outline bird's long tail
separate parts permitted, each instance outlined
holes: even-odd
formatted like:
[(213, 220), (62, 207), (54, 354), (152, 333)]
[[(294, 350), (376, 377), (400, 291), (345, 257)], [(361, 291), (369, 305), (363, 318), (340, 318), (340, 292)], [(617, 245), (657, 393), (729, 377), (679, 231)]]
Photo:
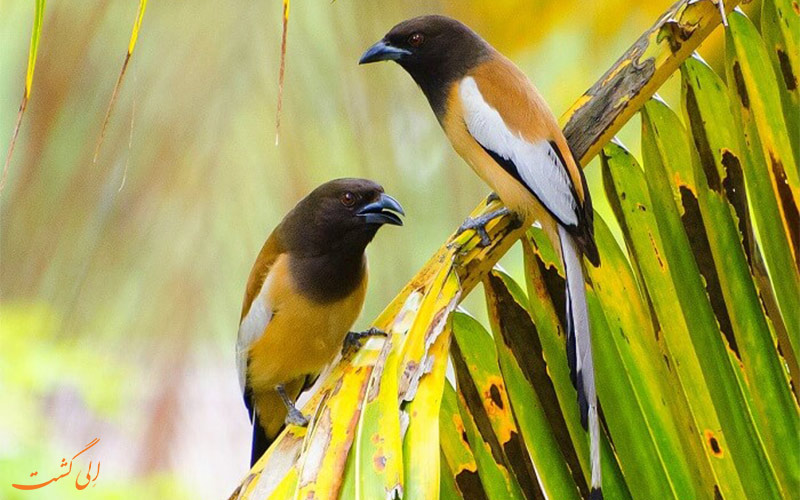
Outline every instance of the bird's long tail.
[(282, 401), (276, 390), (261, 391), (255, 399), (248, 390), (245, 394), (245, 403), (249, 411), (252, 425), (251, 461), (251, 468), (257, 462), (280, 433), (284, 427), (284, 422), (286, 415), (286, 411)]
[(251, 455), (250, 465), (251, 469), (255, 464), (267, 450), (276, 437), (273, 436), (272, 438), (268, 437), (264, 429), (256, 419), (252, 425), (252, 432)]
[(572, 381), (577, 390), (582, 426), (589, 431), (590, 441), (591, 483), (590, 500), (602, 500), (601, 481), (600, 452), (599, 448), (600, 442), (598, 412), (588, 310), (586, 300), (581, 251), (575, 239), (559, 224), (559, 234), (566, 278), (566, 302), (567, 354)]

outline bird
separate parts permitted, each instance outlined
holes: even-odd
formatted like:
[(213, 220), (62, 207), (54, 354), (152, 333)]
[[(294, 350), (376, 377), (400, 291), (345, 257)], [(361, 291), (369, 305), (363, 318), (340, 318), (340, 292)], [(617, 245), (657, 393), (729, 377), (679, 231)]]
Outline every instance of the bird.
[(594, 238), (592, 202), (585, 178), (550, 108), (533, 84), (517, 66), (466, 25), (447, 16), (427, 15), (406, 20), (396, 25), (362, 54), (359, 64), (393, 60), (408, 73), (421, 89), (454, 149), (503, 202), (503, 207), (465, 222), (459, 229), (459, 233), (471, 228), (479, 234), (483, 245), (491, 243), (484, 225), (493, 218), (510, 213), (527, 225), (538, 222), (554, 243), (558, 242), (565, 270), (566, 284), (566, 307), (567, 355), (572, 381), (576, 389), (582, 426), (589, 431), (591, 475), (590, 499), (602, 499), (599, 445), (599, 425), (590, 329), (585, 293), (583, 257), (594, 267), (601, 264)]
[(298, 395), (313, 383), (319, 373), (337, 354), (359, 346), (362, 338), (372, 335), (386, 335), (375, 328), (360, 333), (349, 331), (362, 310), (366, 294), (368, 274), (365, 250), (383, 224), (403, 226), (401, 215), (405, 215), (402, 206), (379, 185), (367, 179), (345, 178), (326, 182), (312, 191), (295, 206), (272, 231), (258, 254), (247, 281), (236, 342), (236, 361), (239, 384), (252, 425), (251, 467), (261, 457), (286, 424), (306, 426), (309, 421), (295, 405)]

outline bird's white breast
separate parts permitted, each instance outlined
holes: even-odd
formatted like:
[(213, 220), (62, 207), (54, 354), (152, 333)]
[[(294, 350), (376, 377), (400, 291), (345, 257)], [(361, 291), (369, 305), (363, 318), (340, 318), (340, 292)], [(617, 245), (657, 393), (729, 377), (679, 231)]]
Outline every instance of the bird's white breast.
[(564, 166), (548, 141), (544, 139), (533, 142), (523, 137), (521, 132), (512, 131), (504, 121), (499, 111), (486, 102), (474, 78), (469, 76), (462, 79), (459, 85), (459, 96), (462, 104), (464, 120), (469, 133), (482, 147), (511, 162), (515, 165), (520, 178), (539, 200), (562, 224), (573, 225), (578, 223), (576, 200), (571, 189), (571, 181)]

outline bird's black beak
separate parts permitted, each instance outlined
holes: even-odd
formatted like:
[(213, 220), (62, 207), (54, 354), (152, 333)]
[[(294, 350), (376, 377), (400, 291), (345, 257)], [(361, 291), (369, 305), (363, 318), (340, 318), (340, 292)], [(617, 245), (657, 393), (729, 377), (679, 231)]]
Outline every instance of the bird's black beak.
[(359, 60), (359, 64), (365, 64), (379, 61), (390, 60), (397, 60), (403, 57), (411, 54), (411, 52), (407, 50), (393, 46), (384, 40), (380, 40), (365, 51)]
[(403, 208), (396, 199), (386, 194), (382, 193), (378, 200), (364, 206), (356, 212), (357, 216), (364, 218), (367, 224), (388, 224), (402, 226), (403, 224), (399, 216), (392, 212), (396, 212), (401, 215), (405, 215)]

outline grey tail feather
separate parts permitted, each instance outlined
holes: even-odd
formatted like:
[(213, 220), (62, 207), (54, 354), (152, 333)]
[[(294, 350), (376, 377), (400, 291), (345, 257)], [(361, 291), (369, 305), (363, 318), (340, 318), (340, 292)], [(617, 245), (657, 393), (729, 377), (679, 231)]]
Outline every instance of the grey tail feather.
[(589, 431), (590, 441), (591, 487), (599, 496), (590, 498), (602, 498), (601, 488), (601, 475), (599, 441), (600, 435), (591, 340), (591, 335), (583, 272), (582, 255), (579, 244), (566, 228), (559, 225), (559, 234), (566, 279), (566, 301), (567, 355), (572, 381), (576, 388), (582, 425)]

